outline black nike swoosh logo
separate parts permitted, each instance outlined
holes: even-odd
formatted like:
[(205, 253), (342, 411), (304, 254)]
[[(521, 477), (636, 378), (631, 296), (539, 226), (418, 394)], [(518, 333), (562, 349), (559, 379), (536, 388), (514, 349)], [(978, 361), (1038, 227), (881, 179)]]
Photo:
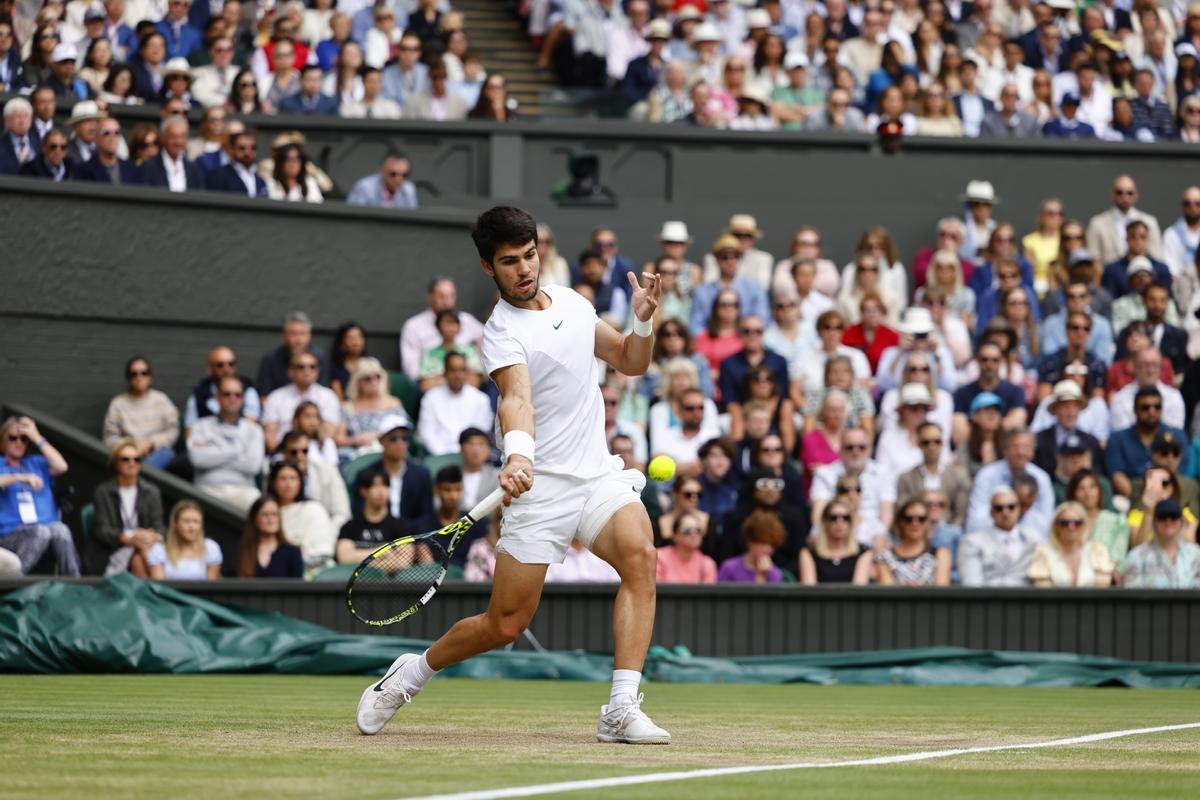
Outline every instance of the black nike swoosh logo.
[(375, 692), (381, 692), (382, 684), (395, 674), (400, 668), (397, 668), (388, 673), (380, 682), (373, 687)]
[(553, 325), (553, 327), (556, 331), (560, 327), (564, 320), (560, 320), (557, 324)]

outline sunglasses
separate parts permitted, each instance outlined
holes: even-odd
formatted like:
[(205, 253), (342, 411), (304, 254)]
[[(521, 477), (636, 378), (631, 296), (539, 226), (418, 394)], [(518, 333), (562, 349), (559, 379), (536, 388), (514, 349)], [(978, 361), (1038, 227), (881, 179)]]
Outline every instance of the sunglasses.
[(704, 404), (693, 404), (691, 405), (686, 405), (682, 406), (682, 410), (689, 412), (694, 412), (698, 411), (702, 412), (704, 409)]
[(858, 444), (844, 443), (842, 446), (844, 450), (852, 452), (859, 452), (866, 451), (868, 448), (866, 444)]
[(844, 326), (840, 325), (826, 325), (821, 328), (822, 331), (831, 331), (831, 332), (844, 330)]
[(1073, 324), (1068, 326), (1068, 329), (1072, 331), (1090, 332), (1092, 326), (1084, 324)]
[(755, 481), (755, 488), (759, 490), (768, 490), (783, 491), (786, 482), (780, 478), (761, 478)]
[(315, 363), (301, 363), (292, 365), (292, 369), (305, 370), (317, 370), (319, 366)]
[(385, 437), (385, 441), (391, 443), (404, 442), (408, 442), (410, 437), (407, 433), (391, 433)]
[(222, 397), (236, 398), (240, 398), (244, 397), (243, 392), (237, 391), (222, 391), (218, 393)]
[(305, 455), (307, 451), (303, 448), (297, 448), (290, 448), (285, 451), (286, 455), (290, 456)]
[(11, 442), (24, 441), (25, 437), (19, 434), (10, 434), (6, 436), (6, 440)]
[(780, 446), (769, 446), (760, 448), (760, 452), (765, 453), (782, 453), (784, 449)]
[(725, 300), (723, 301), (719, 301), (716, 305), (719, 307), (738, 307), (738, 301), (731, 301)]
[(1014, 502), (1009, 504), (992, 504), (992, 510), (996, 512), (1004, 512), (1016, 510), (1018, 506)]
[(749, 336), (752, 335), (761, 335), (764, 333), (764, 329), (760, 328), (744, 328), (740, 329), (740, 334)]
[(139, 456), (120, 456), (117, 460), (122, 463), (138, 463), (142, 461), (142, 458)]
[(827, 522), (849, 522), (851, 519), (850, 514), (838, 513), (836, 514), (828, 514), (825, 518)]
[(1083, 520), (1070, 518), (1072, 519), (1061, 519), (1057, 522), (1060, 527), (1071, 528), (1077, 528), (1082, 527), (1084, 523)]
[(847, 484), (838, 487), (837, 491), (842, 494), (857, 493), (861, 493), (861, 486), (858, 484)]
[(693, 490), (689, 491), (681, 491), (680, 496), (686, 499), (697, 499), (701, 496), (701, 492)]
[(689, 527), (678, 530), (678, 535), (698, 535), (702, 534), (701, 528), (696, 527)]
[(127, 378), (142, 377), (151, 375), (151, 370), (131, 370), (127, 372)]
[(902, 520), (906, 523), (925, 523), (928, 519), (928, 515), (905, 515)]
[(943, 440), (940, 438), (925, 439), (920, 441), (920, 446), (929, 446), (933, 445), (940, 446), (943, 444)]

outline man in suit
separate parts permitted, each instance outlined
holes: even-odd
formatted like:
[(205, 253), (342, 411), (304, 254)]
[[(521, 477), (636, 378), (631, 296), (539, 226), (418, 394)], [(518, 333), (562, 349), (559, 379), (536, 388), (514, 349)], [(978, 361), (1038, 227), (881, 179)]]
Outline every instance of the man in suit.
[(206, 178), (206, 188), (211, 191), (220, 191), (241, 194), (251, 197), (267, 197), (267, 190), (264, 180), (257, 174), (256, 137), (254, 133), (244, 130), (229, 136), (230, 163), (209, 173)]
[(389, 509), (393, 517), (406, 521), (412, 521), (432, 513), (432, 481), (429, 471), (419, 462), (408, 458), (409, 444), (411, 436), (411, 424), (403, 411), (386, 415), (378, 427), (379, 439), (383, 449), (382, 466), (390, 478)]
[(971, 485), (971, 479), (965, 467), (941, 458), (946, 451), (943, 439), (945, 433), (937, 423), (927, 422), (918, 427), (918, 442), (923, 458), (922, 464), (900, 475), (897, 484), (897, 504), (901, 506), (910, 499), (921, 499), (927, 490), (936, 489), (945, 495), (948, 503), (945, 519), (947, 523), (961, 527), (965, 521)]
[(99, 121), (99, 130), (95, 152), (92, 158), (81, 165), (74, 176), (76, 180), (123, 185), (129, 185), (138, 183), (138, 170), (132, 162), (118, 158), (122, 140), (120, 124), (116, 119), (107, 118)]
[[(1139, 196), (1136, 184), (1130, 175), (1120, 175), (1114, 180), (1111, 192), (1113, 207), (1090, 218), (1086, 231), (1087, 248), (1105, 265), (1122, 258), (1128, 252), (1127, 231), (1129, 223), (1139, 219), (1147, 225), (1147, 249), (1145, 254), (1155, 259), (1161, 259), (1162, 250), (1160, 226), (1156, 218), (1136, 207)], [(1105, 287), (1116, 296), (1125, 291), (1114, 292), (1114, 288), (1106, 282)]]
[(33, 131), (33, 109), (31, 103), (23, 97), (13, 97), (4, 106), (4, 132), (0, 136), (0, 175), (10, 175), (17, 174), (21, 166), (37, 157), (40, 142)]
[(1169, 290), (1164, 285), (1153, 283), (1145, 289), (1142, 297), (1145, 310), (1145, 320), (1151, 326), (1153, 341), (1157, 346), (1163, 357), (1170, 361), (1176, 374), (1183, 374), (1189, 363), (1187, 348), (1189, 336), (1183, 328), (1167, 322), (1167, 318), (1174, 310)]
[(74, 105), (69, 120), (69, 124), (73, 132), (70, 139), (68, 154), (75, 164), (82, 165), (91, 159), (96, 152), (99, 122), (104, 115), (97, 103), (91, 100), (83, 100)]
[(1020, 511), (1017, 495), (1009, 485), (995, 487), (990, 494), (990, 505), (992, 524), (989, 528), (967, 534), (961, 541), (958, 550), (958, 566), (963, 586), (1018, 587), (1029, 585), (1027, 575), (1039, 537), (1019, 525)]
[(418, 208), (418, 199), (414, 184), (406, 179), (411, 171), (411, 162), (404, 154), (392, 152), (387, 155), (378, 174), (365, 177), (356, 182), (347, 199), (347, 203), (362, 206), (392, 208), (413, 209)]
[[(1067, 312), (1064, 325), (1066, 346), (1052, 351), (1048, 348), (1042, 349), (1046, 355), (1037, 363), (1038, 386), (1037, 399), (1039, 403), (1053, 392), (1057, 383), (1066, 377), (1065, 368), (1073, 362), (1081, 361), (1087, 366), (1090, 384), (1096, 395), (1103, 396), (1107, 367), (1106, 363), (1087, 347), (1091, 339), (1095, 315), (1085, 308), (1080, 308), (1076, 300), (1077, 310)], [(1077, 286), (1071, 293), (1077, 296), (1079, 291)], [(1091, 398), (1082, 398), (1085, 404)]]
[(1020, 95), (1018, 87), (1010, 83), (1001, 88), (998, 107), (988, 110), (981, 125), (980, 134), (982, 138), (1031, 138), (1038, 136), (1038, 124), (1036, 118), (1020, 109), (1019, 105)]
[(309, 64), (302, 67), (299, 91), (283, 98), (280, 102), (278, 110), (282, 114), (324, 115), (335, 116), (338, 110), (338, 100), (321, 92), (323, 73), (317, 64)]
[(1093, 464), (1102, 465), (1103, 455), (1099, 441), (1093, 436), (1078, 428), (1078, 418), (1086, 402), (1079, 384), (1070, 378), (1055, 383), (1050, 409), (1056, 420), (1055, 424), (1036, 434), (1036, 453), (1033, 463), (1052, 476), (1055, 472), (1059, 453), (1069, 440), (1091, 452)]
[(20, 55), (20, 48), (15, 46), (15, 37), (13, 24), (11, 20), (6, 18), (0, 18), (0, 92), (8, 93), (16, 90), (24, 85), (22, 61)]
[(155, 31), (148, 34), (142, 39), (136, 56), (128, 61), (134, 73), (135, 94), (147, 103), (155, 103), (160, 101), (165, 79), (164, 68), (167, 50), (165, 36)]
[(36, 158), (23, 164), (18, 173), (23, 176), (49, 179), (55, 182), (62, 182), (72, 178), (75, 171), (75, 165), (67, 156), (68, 144), (66, 134), (55, 128), (44, 138), (41, 145), (41, 154)]
[(1054, 75), (1066, 69), (1067, 49), (1062, 42), (1062, 34), (1058, 25), (1052, 20), (1041, 24), (1038, 28), (1022, 37), (1022, 44), (1025, 49), (1025, 65), (1035, 70), (1044, 69)]
[[(1171, 289), (1174, 283), (1172, 273), (1167, 265), (1150, 254), (1150, 241), (1151, 231), (1149, 226), (1143, 219), (1134, 219), (1127, 224), (1125, 236), (1126, 252), (1124, 256), (1105, 265), (1101, 281), (1102, 287), (1110, 293), (1115, 301), (1131, 292), (1130, 277), (1133, 273), (1131, 266), (1136, 263), (1145, 263), (1155, 282)], [(1114, 324), (1114, 329), (1118, 335), (1121, 329)]]
[(241, 120), (227, 118), (222, 127), (221, 140), (223, 146), (218, 149), (202, 154), (195, 159), (197, 165), (205, 176), (207, 184), (207, 176), (232, 162), (232, 146), (233, 136), (246, 130), (245, 124)]
[(167, 49), (167, 58), (186, 58), (193, 50), (203, 47), (203, 39), (200, 29), (190, 23), (188, 17), (190, 8), (192, 4), (191, 0), (167, 0), (167, 12), (157, 24), (155, 29), (165, 38)]
[(57, 127), (54, 118), (57, 108), (57, 99), (53, 89), (48, 86), (43, 85), (34, 90), (30, 98), (33, 110), (33, 120), (31, 134), (35, 142), (35, 148), (40, 149), (41, 143), (49, 131)]
[(219, 106), (223, 105), (230, 92), (234, 80), (239, 70), (234, 64), (234, 43), (227, 35), (216, 39), (210, 44), (208, 52), (210, 63), (193, 69), (192, 76), (191, 94), (195, 100), (205, 107)]
[(203, 177), (198, 166), (186, 158), (186, 147), (188, 135), (188, 121), (180, 115), (167, 118), (161, 125), (160, 130), (161, 151), (158, 156), (143, 163), (140, 172), (140, 182), (145, 185), (169, 189), (174, 192), (194, 191), (203, 188)]
[(465, 119), (469, 110), (465, 101), (460, 95), (447, 91), (447, 69), (440, 60), (428, 68), (429, 86), (427, 90), (416, 93), (409, 97), (405, 115), (408, 119), (448, 121)]

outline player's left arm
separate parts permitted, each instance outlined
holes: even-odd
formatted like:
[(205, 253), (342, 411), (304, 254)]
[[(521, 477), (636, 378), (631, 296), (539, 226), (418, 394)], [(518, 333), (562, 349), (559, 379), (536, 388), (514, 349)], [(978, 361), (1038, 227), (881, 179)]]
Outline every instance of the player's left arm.
[(661, 285), (656, 274), (642, 272), (647, 284), (644, 288), (640, 286), (634, 273), (628, 272), (627, 276), (633, 288), (630, 304), (635, 318), (634, 330), (626, 334), (621, 334), (606, 322), (601, 321), (596, 325), (595, 355), (625, 375), (634, 376), (642, 375), (650, 364), (654, 341), (651, 321), (661, 299)]

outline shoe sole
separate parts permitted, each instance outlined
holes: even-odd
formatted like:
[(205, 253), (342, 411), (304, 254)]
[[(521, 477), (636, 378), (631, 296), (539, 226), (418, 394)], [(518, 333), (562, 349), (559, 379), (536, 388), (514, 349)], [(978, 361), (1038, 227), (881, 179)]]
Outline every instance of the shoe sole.
[(597, 741), (603, 743), (616, 743), (636, 745), (667, 745), (671, 744), (671, 739), (669, 736), (665, 737), (657, 737), (634, 740), (628, 738), (597, 733)]

